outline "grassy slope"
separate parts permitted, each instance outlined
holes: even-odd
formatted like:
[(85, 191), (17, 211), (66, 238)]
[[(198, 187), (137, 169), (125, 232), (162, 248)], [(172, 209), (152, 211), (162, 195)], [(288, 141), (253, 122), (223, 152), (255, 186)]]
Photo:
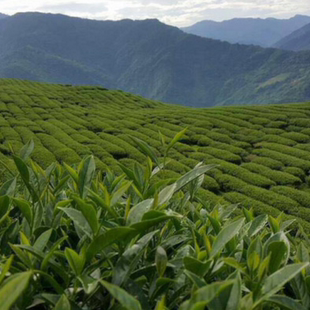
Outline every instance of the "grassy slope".
[(92, 153), (96, 156), (97, 166), (103, 169), (107, 167), (119, 172), (118, 162), (128, 165), (133, 165), (135, 161), (143, 162), (144, 156), (136, 148), (129, 135), (135, 136), (146, 141), (160, 153), (161, 145), (158, 136), (159, 130), (167, 137), (167, 141), (183, 128), (188, 127), (187, 135), (170, 154), (171, 160), (166, 171), (161, 174), (173, 178), (193, 167), (200, 161), (219, 164), (219, 168), (213, 171), (205, 178), (203, 196), (213, 204), (220, 202), (240, 202), (247, 207), (253, 206), (258, 212), (264, 211), (277, 216), (280, 210), (287, 214), (299, 217), (309, 233), (310, 207), (309, 173), (310, 169), (310, 103), (266, 106), (227, 107), (206, 109), (196, 109), (164, 104), (145, 99), (125, 92), (108, 90), (98, 87), (51, 85), (18, 80), (2, 79), (0, 83), (0, 159), (11, 167), (9, 142), (15, 151), (30, 139), (34, 139), (36, 146), (33, 159), (45, 167), (57, 159), (71, 164), (79, 161), (84, 155)]

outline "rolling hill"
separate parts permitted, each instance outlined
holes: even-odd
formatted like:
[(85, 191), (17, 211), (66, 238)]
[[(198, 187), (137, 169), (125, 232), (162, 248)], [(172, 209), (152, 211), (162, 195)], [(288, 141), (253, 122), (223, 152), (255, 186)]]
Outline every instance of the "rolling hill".
[(282, 49), (287, 50), (295, 51), (310, 50), (310, 23), (295, 31), (289, 35), (283, 38), (274, 45), (274, 47)]
[(289, 19), (283, 19), (269, 18), (265, 19), (257, 18), (235, 18), (230, 20), (226, 20), (222, 22), (217, 22), (209, 20), (202, 21), (188, 27), (182, 28), (185, 32), (209, 38), (227, 41), (231, 43), (252, 44), (264, 47), (272, 47), (276, 42), (302, 27), (309, 23), (310, 23), (310, 16), (297, 15)]
[[(158, 178), (167, 178), (174, 179), (188, 171), (201, 161), (220, 165), (215, 169), (211, 170), (206, 177), (200, 194), (203, 199), (211, 204), (241, 203), (244, 207), (253, 207), (256, 213), (264, 212), (274, 216), (283, 211), (286, 219), (297, 218), (307, 233), (310, 233), (310, 192), (309, 188), (310, 154), (310, 103), (261, 106), (242, 106), (199, 109), (165, 104), (121, 91), (110, 90), (95, 86), (78, 86), (45, 84), (11, 79), (0, 79), (0, 161), (13, 170), (12, 149), (16, 152), (32, 138), (35, 143), (35, 150), (31, 158), (45, 168), (56, 160), (70, 164), (78, 162), (86, 155), (93, 154), (98, 168), (104, 170), (108, 167), (117, 173), (122, 173), (118, 163), (131, 167), (137, 162), (144, 163), (145, 157), (137, 148), (130, 136), (145, 140), (160, 156), (162, 149), (158, 131), (165, 135), (167, 143), (178, 132), (187, 127), (187, 133), (169, 154), (170, 160), (166, 169), (158, 174)], [(2, 182), (6, 179), (6, 175), (2, 173)]]
[(60, 15), (33, 13), (22, 13), (0, 20), (0, 77), (26, 79), (54, 83), (103, 85), (109, 88), (120, 89), (161, 101), (199, 107), (218, 105), (296, 102), (310, 100), (310, 52), (297, 53), (217, 41), (187, 34), (177, 28), (166, 25), (156, 20), (133, 21), (125, 20), (116, 22), (87, 20)]

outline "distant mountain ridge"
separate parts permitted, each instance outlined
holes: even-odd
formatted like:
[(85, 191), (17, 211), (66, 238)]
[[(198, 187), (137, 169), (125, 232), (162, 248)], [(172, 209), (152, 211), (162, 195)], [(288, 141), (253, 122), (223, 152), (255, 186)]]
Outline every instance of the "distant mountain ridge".
[(2, 19), (7, 17), (9, 16), (1, 13), (0, 14), (0, 19)]
[(302, 27), (310, 22), (310, 16), (297, 15), (289, 19), (283, 19), (269, 18), (265, 19), (257, 18), (236, 18), (220, 22), (211, 21), (207, 20), (199, 22), (189, 27), (182, 28), (185, 32), (209, 38), (225, 41), (232, 43), (251, 44), (258, 45), (264, 47), (270, 47), (284, 37), (290, 34), (294, 31)]
[(114, 21), (95, 21), (59, 15), (36, 13), (22, 13), (0, 20), (0, 77), (25, 79), (64, 84), (91, 84), (120, 89), (161, 101), (193, 106), (201, 106), (293, 102), (310, 100), (310, 52), (298, 53), (223, 42), (187, 34), (175, 27), (168, 26), (156, 20), (134, 21), (130, 20)]
[(275, 47), (287, 50), (298, 51), (306, 50), (310, 50), (310, 23), (288, 35), (276, 43), (274, 46)]

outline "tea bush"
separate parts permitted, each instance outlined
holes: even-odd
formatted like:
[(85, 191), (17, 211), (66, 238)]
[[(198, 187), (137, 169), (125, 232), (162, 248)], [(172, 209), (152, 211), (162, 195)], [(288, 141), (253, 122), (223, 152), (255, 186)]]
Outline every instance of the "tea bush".
[[(195, 168), (168, 185), (169, 180), (152, 181), (153, 177), (164, 167), (148, 145), (137, 140), (138, 147), (147, 157), (145, 166), (136, 163), (133, 169), (121, 165), (122, 175), (117, 176), (109, 170), (105, 173), (97, 172), (93, 156), (86, 157), (76, 166), (53, 164), (45, 170), (29, 159), (34, 146), (31, 141), (13, 158), (17, 171), (0, 189), (1, 257), (0, 290), (1, 310), (34, 308), (63, 310), (122, 309), (134, 310), (149, 309), (177, 309), (186, 310), (203, 309), (258, 310), (277, 306), (281, 308), (306, 310), (310, 305), (310, 292), (307, 285), (310, 277), (308, 243), (291, 239), (288, 231), (294, 221), (262, 214), (256, 217), (251, 209), (238, 209), (237, 205), (213, 205), (199, 195), (204, 178), (204, 174), (215, 166), (198, 164)], [(294, 234), (303, 236), (303, 230), (295, 227)], [(210, 195), (205, 190), (205, 198)]]
[[(248, 163), (242, 164), (242, 166), (241, 167), (246, 169), (252, 172), (257, 173), (268, 178), (273, 181), (277, 184), (282, 185), (299, 185), (303, 182), (302, 181), (301, 179), (291, 174), (285, 172), (279, 171), (275, 171), (265, 166), (255, 163), (251, 162), (253, 163)], [(298, 169), (299, 168), (289, 167), (294, 169)]]
[(276, 184), (272, 179), (268, 177), (254, 172), (258, 172), (256, 171), (252, 172), (247, 169), (246, 169), (241, 166), (226, 162), (222, 160), (213, 159), (208, 161), (211, 163), (217, 164), (219, 165), (218, 169), (219, 169), (225, 173), (238, 178), (246, 183), (261, 187), (269, 187)]
[(253, 163), (259, 164), (265, 166), (274, 170), (280, 170), (284, 165), (283, 163), (277, 160), (266, 157), (256, 156), (250, 161)]
[(304, 192), (291, 187), (285, 186), (275, 186), (277, 187), (273, 187), (272, 190), (273, 191), (284, 196), (286, 196), (296, 201), (301, 205), (305, 207), (310, 208), (310, 193)]

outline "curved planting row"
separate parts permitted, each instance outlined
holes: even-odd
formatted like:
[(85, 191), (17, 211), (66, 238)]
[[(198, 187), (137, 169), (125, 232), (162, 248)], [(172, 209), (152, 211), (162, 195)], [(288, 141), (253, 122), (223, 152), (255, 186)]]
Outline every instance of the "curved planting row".
[[(104, 169), (108, 167), (118, 173), (122, 173), (118, 163), (134, 168), (136, 162), (144, 162), (144, 155), (136, 147), (133, 137), (143, 140), (153, 148), (157, 156), (163, 155), (164, 145), (168, 144), (178, 132), (187, 127), (187, 132), (169, 153), (167, 157), (168, 163), (165, 170), (157, 176), (174, 179), (195, 167), (201, 161), (219, 165), (204, 180), (200, 194), (202, 198), (212, 204), (229, 202), (238, 203), (251, 207), (258, 212), (267, 212), (275, 216), (281, 211), (288, 217), (293, 216), (299, 218), (304, 227), (310, 232), (304, 221), (310, 221), (310, 193), (309, 189), (310, 153), (310, 104), (300, 104), (257, 106), (222, 107), (207, 109), (196, 109), (164, 104), (120, 91), (115, 91), (93, 86), (52, 85), (16, 80), (6, 79), (0, 81), (0, 161), (10, 169), (13, 169), (11, 155), (30, 139), (34, 140), (36, 146), (32, 159), (47, 168), (55, 160), (72, 164), (78, 162), (88, 154), (94, 154), (97, 167)], [(3, 173), (2, 182), (7, 177)]]

